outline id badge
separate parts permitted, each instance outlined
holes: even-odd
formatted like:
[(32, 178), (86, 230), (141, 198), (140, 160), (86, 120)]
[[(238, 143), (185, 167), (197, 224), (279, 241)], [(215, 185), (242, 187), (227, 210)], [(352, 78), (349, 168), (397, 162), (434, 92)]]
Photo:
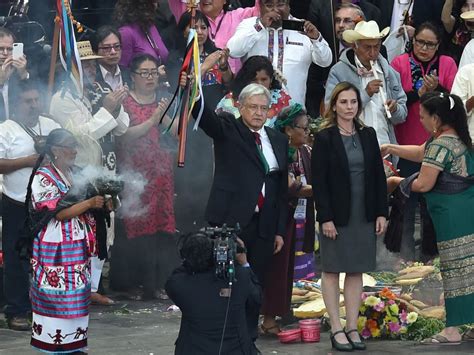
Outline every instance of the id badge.
[(305, 220), (306, 218), (306, 213), (307, 199), (305, 198), (299, 198), (298, 201), (298, 203), (293, 216), (295, 220)]

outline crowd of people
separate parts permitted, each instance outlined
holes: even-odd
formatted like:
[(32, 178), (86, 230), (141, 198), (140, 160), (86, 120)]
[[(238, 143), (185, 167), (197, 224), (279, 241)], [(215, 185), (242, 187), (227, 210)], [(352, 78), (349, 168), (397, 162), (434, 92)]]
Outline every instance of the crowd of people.
[[(474, 120), (474, 0), (412, 0), (402, 1), (352, 0), (261, 0), (251, 1), (201, 0), (193, 16), (182, 0), (117, 0), (109, 21), (77, 44), (83, 75), (82, 87), (58, 64), (54, 93), (48, 98), (30, 57), (12, 55), (16, 36), (6, 27), (0, 27), (0, 174), (4, 174), (2, 202), (5, 314), (10, 329), (32, 331), (31, 346), (49, 353), (84, 353), (87, 348), (90, 303), (114, 305), (100, 279), (106, 258), (110, 261), (109, 288), (135, 300), (172, 299), (184, 312), (176, 348), (176, 354), (258, 354), (255, 342), (259, 335), (276, 335), (282, 329), (277, 317), (289, 315), (293, 280), (312, 279), (321, 272), (323, 298), (330, 317), (332, 347), (345, 352), (367, 348), (357, 330), (363, 273), (375, 270), (377, 237), (385, 234), (389, 211), (389, 195), (396, 189), (403, 190), (406, 197), (400, 241), (400, 258), (408, 261), (427, 260), (439, 252), (446, 311), (446, 328), (422, 344), (455, 344), (474, 339), (473, 329), (460, 334), (458, 326), (474, 323), (474, 222), (471, 205), (474, 198)], [(230, 291), (214, 277), (213, 246), (206, 233), (194, 233), (205, 226), (225, 226), (241, 226), (236, 273), (238, 281)], [(202, 114), (197, 131), (190, 131), (195, 122), (189, 122), (185, 167), (175, 169), (178, 129), (170, 99), (177, 86), (185, 87), (201, 79), (200, 99), (195, 102), (193, 118)], [(436, 240), (419, 255), (416, 249), (415, 221), (418, 210), (423, 210), (433, 221)], [(190, 30), (196, 30), (200, 62), (198, 77), (180, 71)], [(339, 273), (345, 273), (344, 295), (347, 323), (343, 328), (339, 315)], [(157, 14), (168, 15), (176, 29), (171, 37), (161, 35), (168, 30), (157, 25)], [(390, 161), (401, 175), (386, 177), (384, 166)], [(321, 265), (316, 270), (314, 252), (318, 240)]]

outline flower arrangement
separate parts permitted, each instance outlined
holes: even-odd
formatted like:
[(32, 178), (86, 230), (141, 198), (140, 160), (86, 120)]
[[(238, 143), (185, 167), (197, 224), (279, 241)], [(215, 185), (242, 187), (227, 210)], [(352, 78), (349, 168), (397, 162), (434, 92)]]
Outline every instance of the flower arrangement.
[(382, 338), (397, 339), (408, 332), (411, 326), (417, 322), (419, 315), (415, 312), (408, 312), (405, 304), (401, 303), (397, 298), (394, 293), (385, 287), (383, 290), (373, 295), (362, 294), (362, 304), (359, 310), (358, 330), (362, 337), (366, 339), (371, 338)]

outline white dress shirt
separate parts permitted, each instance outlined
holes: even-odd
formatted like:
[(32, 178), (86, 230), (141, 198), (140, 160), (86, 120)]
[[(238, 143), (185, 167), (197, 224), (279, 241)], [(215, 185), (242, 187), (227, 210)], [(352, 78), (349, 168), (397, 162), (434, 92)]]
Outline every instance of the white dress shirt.
[[(264, 126), (261, 129), (257, 131), (253, 130), (250, 131), (259, 133), (262, 146), (262, 151), (269, 168), (269, 172), (275, 171), (279, 169), (279, 166), (272, 146)], [(264, 183), (261, 190), (263, 196), (265, 196), (265, 183)], [(254, 212), (260, 212), (257, 205)]]
[(406, 3), (400, 4), (400, 1), (394, 1), (393, 4), (392, 16), (391, 21), (390, 28), (391, 32), (397, 31), (397, 33), (399, 29), (403, 24), (404, 19), (403, 14), (407, 8), (410, 15), (412, 14), (414, 0), (409, 9), (410, 2), (408, 0)]
[(466, 45), (462, 53), (462, 54), (459, 65), (459, 69), (468, 64), (470, 64), (474, 63), (474, 39), (471, 39)]
[[(454, 80), (452, 88), (451, 93), (459, 96), (465, 105), (468, 99), (474, 96), (474, 62), (471, 63), (459, 68)], [(474, 139), (474, 109), (467, 112), (468, 124), (469, 132), (472, 139)]]
[(120, 68), (117, 64), (116, 70), (117, 71), (113, 74), (108, 71), (101, 65), (99, 65), (99, 67), (105, 82), (111, 87), (113, 91), (115, 91), (123, 86), (123, 84), (121, 72)]
[[(371, 99), (364, 108), (361, 114), (361, 119), (365, 125), (372, 127), (375, 129), (379, 145), (390, 143), (388, 122), (386, 116), (384, 105), (380, 92), (372, 95)], [(383, 81), (383, 87), (386, 87), (386, 82), (384, 79), (384, 74), (377, 61), (373, 68), (377, 71), (379, 79)], [(373, 74), (369, 76), (361, 76), (361, 87), (365, 89), (368, 83), (375, 79)], [(355, 62), (357, 67), (362, 69), (364, 66), (355, 55)]]
[[(238, 27), (233, 37), (228, 41), (227, 46), (230, 51), (230, 56), (234, 58), (242, 58), (244, 61), (252, 56), (259, 55), (269, 57), (273, 64), (274, 68), (280, 69), (287, 81), (287, 91), (294, 101), (303, 105), (305, 104), (306, 84), (309, 66), (314, 63), (322, 67), (326, 67), (330, 65), (332, 61), (332, 53), (328, 44), (321, 35), (318, 39), (314, 40), (310, 39), (307, 35), (294, 31), (289, 30), (265, 28), (257, 17), (252, 17), (242, 21)], [(290, 16), (290, 20), (299, 20), (291, 16)], [(279, 49), (281, 44), (282, 50)]]
[[(15, 159), (25, 157), (36, 154), (34, 147), (34, 142), (31, 136), (16, 122), (12, 120), (7, 120), (0, 124), (0, 159)], [(30, 176), (32, 172), (32, 168), (23, 168), (3, 175), (3, 193), (13, 200), (24, 203), (26, 196), (26, 191)], [(48, 118), (39, 116), (39, 124), (31, 128), (36, 134), (47, 135), (54, 129), (60, 128), (59, 124)]]

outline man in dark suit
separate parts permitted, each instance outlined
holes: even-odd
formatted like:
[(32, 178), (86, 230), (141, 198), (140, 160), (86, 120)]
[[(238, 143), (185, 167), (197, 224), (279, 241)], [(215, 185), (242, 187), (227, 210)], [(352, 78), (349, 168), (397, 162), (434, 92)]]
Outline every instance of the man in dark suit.
[[(252, 304), (257, 309), (261, 303), (261, 290), (247, 260), (245, 253), (237, 254), (236, 280), (231, 289), (226, 281), (216, 278), (213, 254), (213, 241), (204, 233), (188, 234), (183, 237), (180, 252), (184, 265), (175, 270), (168, 280), (165, 287), (168, 295), (182, 311), (182, 319), (175, 351), (175, 355), (202, 354), (218, 354), (222, 340), (222, 346), (221, 353), (229, 355), (250, 355), (256, 353), (248, 332), (245, 314), (246, 305)], [(222, 338), (225, 324), (225, 337)]]
[[(264, 126), (270, 102), (270, 93), (266, 88), (258, 84), (250, 84), (243, 89), (238, 99), (241, 118), (237, 119), (232, 115), (226, 114), (216, 115), (212, 109), (205, 107), (199, 126), (214, 140), (215, 169), (213, 183), (205, 215), (208, 222), (213, 225), (221, 225), (225, 223), (230, 226), (240, 223), (242, 230), (241, 237), (248, 251), (249, 264), (263, 286), (264, 276), (272, 255), (279, 252), (283, 245), (283, 236), (286, 231), (288, 175), (287, 171), (288, 143), (286, 136), (273, 129)], [(253, 339), (257, 338), (258, 310), (249, 311), (249, 324), (253, 324), (251, 331)], [(198, 104), (194, 111), (195, 118), (199, 110)], [(181, 86), (187, 81), (183, 75)]]

